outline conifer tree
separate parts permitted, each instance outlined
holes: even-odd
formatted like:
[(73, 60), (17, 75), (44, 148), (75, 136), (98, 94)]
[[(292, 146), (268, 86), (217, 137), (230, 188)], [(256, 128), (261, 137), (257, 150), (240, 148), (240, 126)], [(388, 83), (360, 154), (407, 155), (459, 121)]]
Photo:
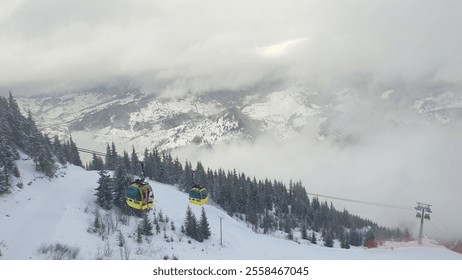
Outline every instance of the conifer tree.
[(191, 165), (192, 164), (187, 161), (186, 161), (182, 177), (181, 178), (180, 186), (182, 190), (188, 191), (192, 188), (193, 172)]
[(110, 147), (108, 143), (106, 149), (106, 169), (111, 170), (115, 170), (117, 166), (119, 163), (119, 158), (114, 142), (112, 142)]
[(128, 173), (134, 174), (132, 173), (131, 172), (131, 164), (130, 159), (128, 154), (124, 149), (123, 153), (122, 162), (124, 166), (125, 170), (127, 170), (127, 174)]
[(109, 210), (112, 206), (113, 197), (112, 194), (112, 181), (106, 170), (101, 170), (98, 174), (101, 176), (98, 180), (98, 187), (96, 188), (96, 192), (95, 194), (97, 198), (96, 200), (98, 205), (104, 209)]
[(118, 244), (119, 247), (123, 247), (125, 244), (125, 240), (124, 236), (120, 230), (119, 229), (117, 238)]
[(201, 235), (199, 234), (198, 229), (198, 224), (196, 216), (193, 214), (191, 222), (191, 228), (192, 230), (191, 237), (198, 241), (202, 242), (203, 240)]
[(195, 239), (197, 238), (197, 220), (189, 205), (188, 206), (186, 213), (185, 222), (184, 221), (185, 229), (185, 234)]
[(350, 249), (350, 238), (348, 233), (344, 233), (341, 238), (341, 248), (348, 249)]
[(116, 167), (113, 183), (112, 190), (114, 200), (114, 204), (120, 208), (124, 213), (132, 213), (131, 209), (126, 205), (125, 198), (125, 191), (132, 181), (132, 179), (129, 175), (125, 169), (123, 164), (119, 163)]
[(208, 239), (211, 235), (210, 227), (205, 211), (204, 207), (202, 207), (201, 217), (199, 223), (199, 231), (203, 239)]
[(9, 183), (6, 176), (4, 171), (4, 167), (0, 167), (0, 194), (7, 192), (9, 188)]
[(264, 215), (262, 223), (263, 231), (265, 234), (272, 230), (273, 224), (273, 220), (272, 216), (268, 213), (268, 210), (266, 210)]
[(101, 170), (105, 167), (104, 162), (102, 158), (96, 155), (97, 154), (93, 152), (92, 157), (92, 161), (90, 163), (88, 167), (88, 170)]
[(131, 174), (135, 175), (136, 176), (142, 176), (141, 165), (141, 163), (140, 162), (134, 146), (132, 146), (132, 152), (130, 160), (130, 166), (131, 166), (130, 170)]
[(147, 215), (145, 215), (143, 216), (142, 227), (142, 234), (146, 236), (151, 236), (153, 235), (152, 228), (153, 230), (153, 226), (149, 219)]
[(136, 242), (140, 244), (142, 243), (142, 225), (140, 222), (137, 226), (136, 233)]
[[(55, 156), (59, 163), (64, 164), (66, 163), (66, 157), (63, 145), (62, 144), (57, 135), (56, 134), (53, 138), (52, 149)], [(102, 169), (98, 169), (96, 170), (100, 170)]]
[(19, 107), (11, 92), (10, 91), (7, 103), (8, 107), (7, 108), (7, 121), (11, 129), (11, 140), (14, 141), (19, 149), (25, 150), (26, 146), (24, 141), (29, 136), (25, 131), (24, 126), (25, 118), (21, 114)]
[(353, 229), (353, 230), (350, 231), (349, 239), (350, 241), (350, 245), (355, 246), (361, 246), (362, 240), (361, 234), (357, 231)]
[[(56, 169), (55, 162), (53, 156), (52, 150), (51, 143), (48, 137), (40, 132), (32, 118), (30, 111), (29, 110), (27, 119), (24, 119), (22, 123), (22, 127), (25, 131), (19, 132), (23, 134), (21, 141), (24, 146), (23, 151), (31, 156), (35, 164), (37, 171), (45, 173), (48, 177), (52, 177), (55, 173)], [(20, 119), (23, 116), (19, 116)]]
[(324, 236), (323, 238), (324, 244), (324, 246), (329, 247), (333, 247), (334, 244), (333, 235), (332, 231), (328, 230)]
[(11, 129), (8, 123), (7, 115), (5, 111), (7, 106), (6, 101), (1, 96), (0, 101), (0, 194), (8, 191), (10, 187), (10, 176), (20, 177), (20, 175), (15, 161), (19, 159), (19, 155), (14, 145), (11, 140), (12, 136)]
[(305, 240), (308, 240), (307, 227), (305, 223), (302, 223), (300, 230), (301, 230), (301, 238)]
[(286, 217), (284, 223), (284, 231), (287, 233), (287, 237), (289, 240), (293, 240), (293, 235), (291, 225), (290, 218), (288, 217)]
[(310, 241), (312, 244), (317, 244), (317, 239), (314, 231), (313, 231), (311, 236)]
[(83, 166), (82, 161), (81, 161), (77, 146), (76, 145), (71, 136), (69, 140), (69, 146), (68, 144), (69, 152), (69, 153), (71, 157), (69, 161), (72, 164), (79, 166)]
[(97, 209), (95, 212), (95, 218), (93, 224), (93, 228), (94, 226), (95, 230), (99, 230), (101, 227), (101, 221), (100, 221), (101, 219), (99, 210)]

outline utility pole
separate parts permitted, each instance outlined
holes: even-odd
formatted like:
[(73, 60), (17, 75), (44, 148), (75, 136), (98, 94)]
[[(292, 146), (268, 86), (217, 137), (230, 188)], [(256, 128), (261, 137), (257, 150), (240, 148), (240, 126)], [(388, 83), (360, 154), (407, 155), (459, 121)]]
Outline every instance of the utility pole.
[(422, 244), (423, 233), (423, 229), (424, 219), (426, 219), (430, 220), (430, 216), (429, 213), (433, 213), (432, 212), (430, 208), (431, 205), (423, 203), (417, 202), (418, 205), (415, 208), (417, 211), (416, 217), (421, 219), (420, 223), (419, 236), (418, 243), (421, 244)]
[(220, 246), (224, 245), (223, 244), (222, 233), (222, 223), (223, 217), (219, 216), (218, 216), (220, 220)]

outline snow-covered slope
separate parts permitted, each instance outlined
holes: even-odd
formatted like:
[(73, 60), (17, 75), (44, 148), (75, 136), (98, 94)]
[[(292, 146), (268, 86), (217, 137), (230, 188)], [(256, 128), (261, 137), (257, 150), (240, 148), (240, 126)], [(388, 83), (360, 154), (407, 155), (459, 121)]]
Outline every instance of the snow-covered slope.
[[(123, 223), (117, 219), (116, 211), (104, 211), (100, 209), (101, 220), (108, 225), (112, 224), (112, 229), (107, 227), (108, 234), (99, 235), (92, 230), (96, 211), (94, 191), (98, 177), (97, 172), (89, 172), (79, 167), (71, 166), (60, 170), (57, 177), (52, 179), (45, 178), (33, 171), (33, 164), (22, 155), (23, 159), (18, 162), (22, 175), (23, 189), (15, 188), (12, 193), (0, 197), (0, 259), (47, 259), (57, 257), (45, 252), (44, 247), (59, 243), (78, 250), (77, 259), (120, 259), (124, 256), (130, 259), (161, 259), (166, 257), (183, 259), (433, 259), (462, 259), (462, 255), (450, 251), (443, 247), (429, 243), (422, 246), (412, 243), (396, 243), (375, 249), (353, 248), (349, 250), (340, 249), (337, 242), (334, 248), (327, 248), (320, 245), (313, 245), (296, 237), (298, 242), (256, 233), (246, 226), (246, 224), (229, 216), (211, 201), (204, 207), (209, 221), (212, 234), (211, 238), (202, 243), (192, 240), (180, 232), (180, 228), (184, 221), (186, 210), (189, 204), (187, 194), (178, 191), (176, 187), (151, 181), (155, 194), (155, 207), (147, 214), (151, 220), (161, 212), (169, 221), (160, 222), (161, 232), (151, 237), (145, 237), (140, 245), (136, 240), (135, 230), (140, 218), (131, 217)], [(126, 244), (126, 249), (119, 248), (117, 237), (119, 231), (123, 234)], [(220, 216), (223, 220), (223, 245), (220, 245)], [(190, 205), (196, 217), (200, 217), (201, 207)], [(175, 231), (171, 227), (172, 221), (175, 226)]]

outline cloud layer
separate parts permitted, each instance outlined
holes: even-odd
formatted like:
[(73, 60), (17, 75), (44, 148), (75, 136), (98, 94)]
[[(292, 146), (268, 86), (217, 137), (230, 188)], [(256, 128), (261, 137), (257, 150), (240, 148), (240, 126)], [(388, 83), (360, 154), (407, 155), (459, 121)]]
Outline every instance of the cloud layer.
[(398, 81), (436, 83), (459, 83), (459, 74), (462, 70), (462, 37), (460, 11), (462, 7), (461, 1), (340, 1), (242, 1), (180, 1), (105, 1), (73, 0), (15, 1), (9, 0), (0, 5), (0, 88), (17, 90), (18, 94), (80, 89), (93, 86), (126, 84), (168, 94), (199, 93), (218, 90), (240, 90), (271, 82), (301, 82), (326, 86), (350, 84), (362, 78), (372, 83), (388, 83)]
[(425, 225), (425, 233), (433, 238), (440, 237), (455, 239), (462, 237), (462, 224), (458, 222), (462, 207), (460, 203), (462, 175), (460, 168), (462, 164), (462, 150), (459, 144), (462, 139), (462, 123), (444, 126), (433, 123), (422, 122), (410, 124), (402, 124), (395, 127), (382, 128), (381, 133), (357, 133), (361, 140), (361, 145), (354, 144), (341, 147), (329, 138), (324, 141), (316, 141), (312, 130), (307, 131), (299, 137), (282, 143), (271, 137), (262, 137), (252, 144), (228, 144), (217, 147), (213, 150), (192, 148), (174, 151), (181, 158), (188, 158), (194, 161), (199, 160), (206, 166), (214, 168), (222, 167), (226, 170), (235, 169), (251, 177), (283, 180), (287, 184), (290, 179), (302, 181), (308, 192), (357, 200), (410, 207), (408, 210), (373, 206), (334, 200), (334, 206), (341, 211), (345, 207), (349, 212), (365, 217), (385, 226), (407, 228), (417, 237), (419, 224), (415, 216), (414, 207), (420, 202), (432, 204), (432, 220)]

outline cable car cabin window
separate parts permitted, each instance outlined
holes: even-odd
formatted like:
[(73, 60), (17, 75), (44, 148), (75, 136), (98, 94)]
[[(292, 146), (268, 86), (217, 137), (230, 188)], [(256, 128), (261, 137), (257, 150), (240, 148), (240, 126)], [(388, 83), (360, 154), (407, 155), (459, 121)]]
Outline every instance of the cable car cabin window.
[(201, 199), (201, 195), (199, 191), (195, 190), (191, 190), (189, 194), (190, 197), (196, 199)]
[(200, 194), (202, 198), (208, 197), (207, 196), (207, 191), (206, 190), (202, 190)]
[(138, 189), (139, 188), (137, 188), (133, 186), (129, 186), (126, 191), (126, 196), (132, 199), (137, 201), (141, 201), (141, 195)]

